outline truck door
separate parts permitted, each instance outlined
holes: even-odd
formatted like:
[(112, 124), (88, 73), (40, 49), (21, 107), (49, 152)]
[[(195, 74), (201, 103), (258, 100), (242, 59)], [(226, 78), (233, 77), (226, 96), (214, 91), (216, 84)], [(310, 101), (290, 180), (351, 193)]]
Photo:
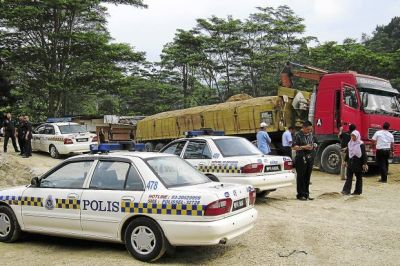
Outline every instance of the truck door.
[(353, 86), (349, 84), (343, 83), (342, 86), (342, 96), (340, 116), (340, 122), (346, 132), (348, 129), (350, 124), (355, 124), (357, 128), (361, 127), (360, 107), (360, 103), (359, 96), (357, 89)]

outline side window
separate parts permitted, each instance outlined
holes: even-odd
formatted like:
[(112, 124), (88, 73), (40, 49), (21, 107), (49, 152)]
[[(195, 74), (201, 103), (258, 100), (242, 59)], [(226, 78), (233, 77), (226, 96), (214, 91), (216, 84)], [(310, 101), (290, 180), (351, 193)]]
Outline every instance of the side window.
[(45, 130), (45, 126), (41, 126), (39, 127), (35, 130), (36, 135), (37, 134), (44, 134)]
[(173, 144), (165, 149), (163, 152), (164, 153), (172, 154), (180, 156), (181, 153), (186, 143), (186, 141), (182, 141)]
[(97, 165), (95, 170), (90, 184), (90, 188), (98, 189), (102, 189), (123, 190), (124, 188), (125, 182), (130, 164), (125, 162), (120, 162), (100, 161)]
[(82, 187), (88, 173), (94, 161), (83, 161), (81, 162), (72, 162), (65, 165), (40, 181), (40, 187), (51, 188), (72, 188), (77, 189)]
[(343, 96), (344, 104), (350, 107), (355, 108), (357, 109), (359, 105), (358, 104), (357, 96), (356, 95), (356, 91), (354, 88), (348, 87), (344, 87), (343, 94)]
[(55, 134), (54, 127), (51, 125), (46, 125), (45, 127), (44, 134), (53, 135)]
[(136, 169), (132, 166), (131, 166), (129, 170), (129, 173), (126, 182), (125, 188), (126, 190), (137, 191), (144, 191), (144, 186), (142, 180), (139, 175), (139, 174)]
[(185, 159), (211, 159), (211, 153), (206, 143), (207, 142), (189, 142), (189, 143), (185, 151), (184, 158)]

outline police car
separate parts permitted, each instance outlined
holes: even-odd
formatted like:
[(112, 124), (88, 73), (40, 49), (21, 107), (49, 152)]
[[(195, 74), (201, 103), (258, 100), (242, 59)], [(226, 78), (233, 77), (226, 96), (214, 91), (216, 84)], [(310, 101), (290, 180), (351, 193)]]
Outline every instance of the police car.
[[(212, 180), (217, 181), (233, 183), (248, 184), (254, 186), (259, 194), (265, 196), (270, 192), (279, 188), (289, 186), (295, 181), (295, 175), (293, 168), (292, 160), (288, 157), (280, 156), (264, 155), (250, 142), (246, 138), (223, 136), (202, 136), (202, 131), (189, 132), (193, 137), (176, 140), (164, 147), (160, 152), (177, 155), (188, 161), (200, 171), (204, 173)], [(216, 135), (222, 135), (222, 132), (215, 132)]]
[(252, 228), (257, 218), (257, 212), (254, 207), (256, 193), (250, 185), (239, 185), (213, 182), (186, 162), (177, 156), (157, 153), (117, 152), (104, 155), (80, 155), (67, 159), (40, 177), (33, 178), (30, 185), (0, 190), (0, 242), (12, 242), (18, 239), (22, 232), (29, 232), (69, 237), (125, 243), (127, 249), (133, 257), (142, 261), (152, 261), (161, 257), (166, 251), (175, 246), (184, 246), (211, 245), (223, 243), (246, 232)]
[(64, 122), (59, 122), (57, 123), (47, 123), (39, 125), (33, 132), (32, 143), (32, 150), (39, 151), (48, 152), (52, 158), (58, 158), (63, 155), (74, 153), (90, 152), (90, 144), (98, 141), (96, 134), (89, 133), (82, 125), (76, 123)]

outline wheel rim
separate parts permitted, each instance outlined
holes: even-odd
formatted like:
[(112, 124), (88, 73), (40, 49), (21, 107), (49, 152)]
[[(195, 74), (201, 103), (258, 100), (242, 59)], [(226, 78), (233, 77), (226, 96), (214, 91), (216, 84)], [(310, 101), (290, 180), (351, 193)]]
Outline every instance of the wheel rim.
[(151, 253), (154, 249), (156, 245), (156, 240), (155, 235), (151, 229), (145, 226), (137, 226), (133, 231), (131, 237), (131, 242), (134, 249), (137, 253), (144, 255)]
[(52, 157), (56, 157), (56, 150), (54, 146), (53, 145), (50, 149), (51, 158)]
[(1, 237), (5, 237), (10, 233), (11, 227), (10, 219), (7, 214), (1, 213), (0, 214), (0, 235)]
[(340, 156), (335, 153), (331, 153), (328, 157), (328, 163), (329, 167), (333, 169), (337, 167), (338, 167), (340, 159)]

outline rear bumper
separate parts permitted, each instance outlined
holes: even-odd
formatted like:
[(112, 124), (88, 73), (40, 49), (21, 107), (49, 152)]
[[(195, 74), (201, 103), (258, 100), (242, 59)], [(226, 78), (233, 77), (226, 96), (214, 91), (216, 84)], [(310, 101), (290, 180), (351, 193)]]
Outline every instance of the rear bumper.
[(225, 182), (251, 185), (259, 192), (269, 190), (273, 190), (279, 188), (290, 186), (295, 182), (296, 175), (292, 172), (287, 172), (283, 173), (268, 174), (256, 176), (250, 176), (222, 177), (218, 177), (221, 182)]
[(196, 245), (212, 245), (219, 244), (221, 240), (230, 240), (252, 229), (258, 216), (257, 209), (253, 208), (243, 212), (220, 220), (208, 222), (189, 222), (167, 221), (158, 221), (166, 237), (171, 244), (175, 246)]
[(90, 144), (94, 144), (94, 142), (86, 142), (82, 144), (74, 144), (58, 145), (57, 148), (58, 152), (61, 154), (80, 153), (85, 152), (89, 152), (90, 150)]

